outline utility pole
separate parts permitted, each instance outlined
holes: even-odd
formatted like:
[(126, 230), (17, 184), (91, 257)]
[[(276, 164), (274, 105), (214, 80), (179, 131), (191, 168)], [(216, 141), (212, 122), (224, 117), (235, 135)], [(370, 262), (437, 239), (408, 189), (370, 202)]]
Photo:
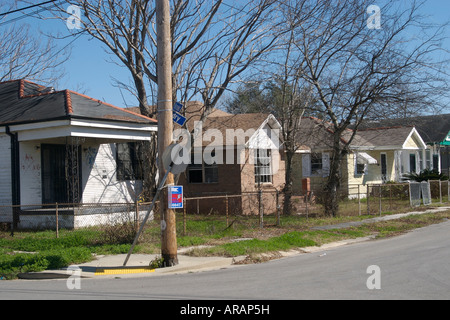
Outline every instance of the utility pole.
[[(172, 143), (173, 125), (172, 110), (173, 106), (172, 97), (172, 74), (171, 43), (170, 20), (170, 4), (169, 0), (156, 0), (157, 38), (157, 76), (158, 92), (157, 101), (158, 114), (157, 118), (158, 122), (158, 160), (159, 180), (165, 175), (165, 171), (162, 156), (165, 149)], [(176, 226), (176, 220), (174, 210), (168, 208), (168, 192), (167, 187), (164, 189), (160, 203), (161, 221), (161, 253), (163, 260), (164, 266), (172, 266), (178, 264), (177, 251)], [(173, 173), (169, 173), (166, 182), (166, 186), (174, 183)]]

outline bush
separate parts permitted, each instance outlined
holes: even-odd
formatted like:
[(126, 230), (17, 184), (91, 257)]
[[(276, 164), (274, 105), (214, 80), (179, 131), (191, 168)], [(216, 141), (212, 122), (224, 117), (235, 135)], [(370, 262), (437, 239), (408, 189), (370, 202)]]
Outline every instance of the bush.
[(447, 176), (442, 173), (440, 173), (436, 170), (434, 170), (424, 169), (424, 170), (419, 173), (420, 174), (414, 173), (410, 173), (405, 175), (404, 178), (406, 180), (412, 180), (418, 182), (426, 181), (431, 180), (448, 180), (448, 176)]

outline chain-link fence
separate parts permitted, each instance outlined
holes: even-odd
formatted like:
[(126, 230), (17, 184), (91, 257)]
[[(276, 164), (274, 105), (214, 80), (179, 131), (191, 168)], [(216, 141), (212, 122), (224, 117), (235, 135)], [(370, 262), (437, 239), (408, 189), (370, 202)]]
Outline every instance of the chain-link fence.
[[(253, 192), (244, 192), (240, 194), (212, 194), (205, 196), (185, 195), (183, 209), (176, 209), (177, 221), (177, 235), (192, 235), (194, 229), (204, 228), (194, 234), (210, 234), (239, 226), (249, 229), (257, 229), (275, 226), (283, 226), (283, 223), (297, 218), (301, 219), (324, 216), (324, 195), (317, 186), (313, 186), (312, 191), (302, 194), (291, 193), (289, 197), (279, 190), (264, 190)], [(27, 230), (54, 230), (57, 237), (60, 230), (89, 230), (104, 243), (132, 243), (142, 221), (148, 212), (149, 216), (146, 227), (155, 239), (160, 238), (160, 215), (158, 211), (158, 203), (152, 212), (150, 212), (150, 203), (130, 203), (60, 204), (36, 205), (0, 206), (0, 232), (15, 234)], [(421, 206), (449, 202), (449, 181), (431, 181), (423, 183), (388, 183), (377, 185), (347, 185), (339, 197), (339, 216), (360, 215), (377, 215), (402, 212)], [(290, 199), (290, 206), (285, 205), (286, 198)]]
[[(91, 203), (63, 204), (55, 203), (53, 204), (44, 204), (0, 206), (0, 222), (3, 231), (10, 230), (13, 236), (15, 232), (35, 230), (55, 230), (56, 236), (60, 230), (77, 230), (81, 229), (100, 230), (104, 231), (112, 227), (122, 226), (118, 230), (132, 234), (148, 210), (150, 205), (147, 203)], [(126, 228), (130, 229), (128, 232)]]

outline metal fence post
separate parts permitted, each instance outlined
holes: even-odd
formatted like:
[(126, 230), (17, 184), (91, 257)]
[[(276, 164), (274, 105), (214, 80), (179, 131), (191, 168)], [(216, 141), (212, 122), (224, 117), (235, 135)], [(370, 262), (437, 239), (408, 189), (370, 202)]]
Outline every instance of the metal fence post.
[(226, 195), (225, 200), (226, 217), (226, 226), (228, 229), (229, 223), (229, 218), (228, 203), (228, 195)]
[(381, 217), (382, 209), (382, 187), (380, 183), (379, 188), (379, 214)]
[(360, 186), (359, 184), (357, 185), (358, 189), (357, 187), (358, 191), (357, 189), (358, 195), (358, 204), (359, 216), (361, 216), (361, 208), (360, 193)]
[(186, 236), (186, 203), (187, 201), (184, 197), (183, 202), (184, 202), (183, 205), (183, 235)]
[(56, 238), (59, 238), (59, 225), (58, 210), (58, 203), (56, 202), (55, 214), (56, 216)]
[(279, 192), (280, 191), (276, 190), (276, 207), (277, 221), (276, 225), (279, 226), (280, 226), (280, 214), (279, 197)]
[(139, 204), (138, 199), (135, 199), (135, 228), (137, 232), (139, 229)]

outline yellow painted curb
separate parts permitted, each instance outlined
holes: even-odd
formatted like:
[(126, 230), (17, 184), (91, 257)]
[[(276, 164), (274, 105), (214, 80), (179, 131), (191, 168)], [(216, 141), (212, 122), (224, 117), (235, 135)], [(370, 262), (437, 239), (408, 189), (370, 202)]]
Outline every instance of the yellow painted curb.
[(96, 269), (95, 275), (110, 275), (125, 274), (146, 273), (154, 272), (156, 270), (148, 267), (131, 267), (129, 268), (100, 268)]

